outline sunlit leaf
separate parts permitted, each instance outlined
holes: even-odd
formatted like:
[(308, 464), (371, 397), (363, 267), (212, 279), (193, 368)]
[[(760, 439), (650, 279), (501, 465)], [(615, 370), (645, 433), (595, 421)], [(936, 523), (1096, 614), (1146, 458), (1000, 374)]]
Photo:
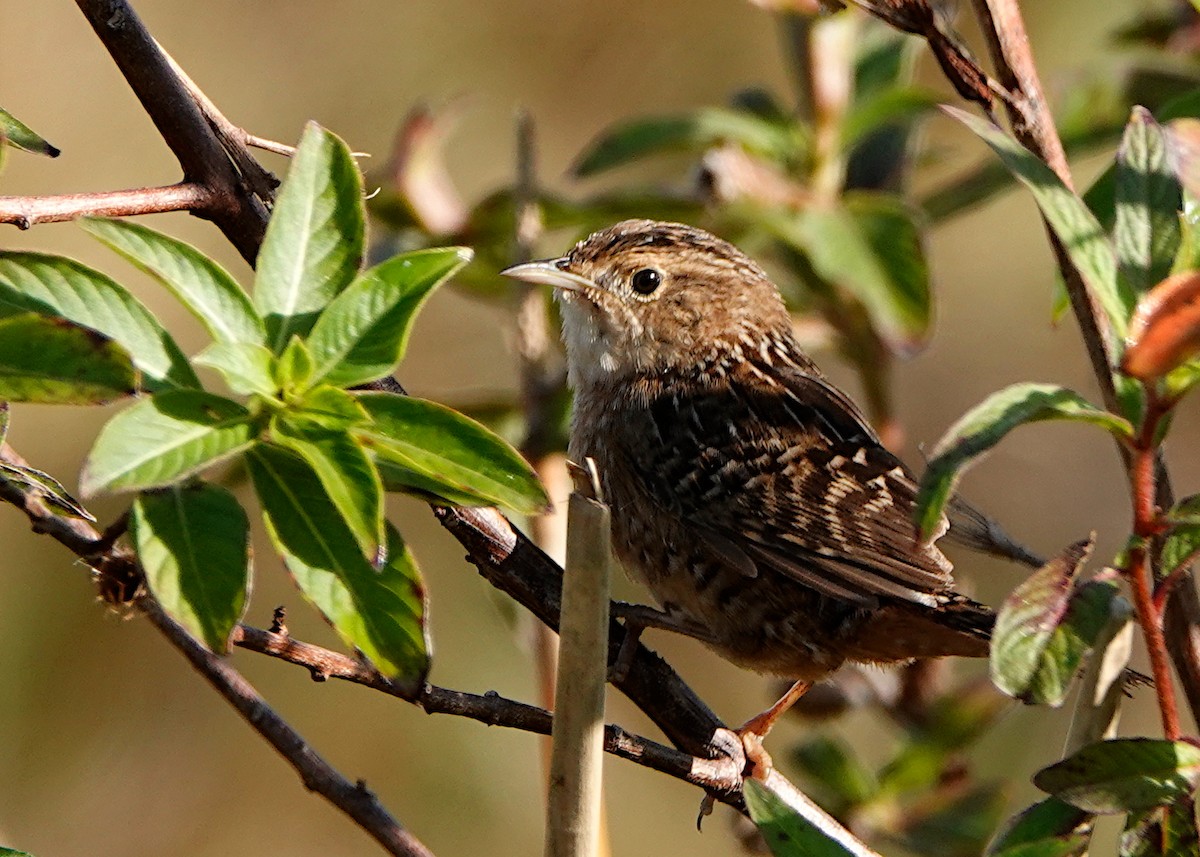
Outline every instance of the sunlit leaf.
[(1101, 225), (1080, 198), (1067, 188), (1049, 166), (991, 122), (954, 107), (942, 106), (944, 110), (982, 138), (997, 154), (1005, 165), (1033, 194), (1039, 208), (1061, 243), (1089, 290), (1104, 310), (1116, 337), (1124, 336), (1135, 299), (1134, 295), (1118, 275), (1115, 254)]
[(267, 323), (268, 345), (276, 355), (282, 352), (294, 333), (306, 334), (324, 306), (350, 283), (358, 269), (363, 251), (364, 212), (362, 179), (348, 146), (332, 133), (311, 122), (306, 127), (276, 201), (258, 258), (253, 301)]
[(10, 145), (35, 154), (39, 154), (54, 158), (60, 154), (60, 150), (52, 145), (6, 110), (0, 108), (0, 140)]
[(276, 358), (265, 346), (256, 343), (240, 342), (214, 342), (192, 360), (195, 364), (207, 366), (217, 370), (233, 392), (244, 395), (256, 394), (272, 398), (279, 392), (276, 377)]
[(314, 472), (299, 458), (283, 450), (263, 444), (246, 457), (272, 539), (306, 597), (327, 617), (341, 638), (367, 656), (382, 673), (416, 687), (424, 678), (429, 666), (429, 650), (425, 620), (425, 591), (415, 564), (395, 528), (388, 527), (388, 561), (377, 570), (368, 563), (338, 509), (332, 503)]
[(1147, 810), (1192, 795), (1200, 778), (1200, 748), (1186, 742), (1141, 738), (1122, 738), (1098, 742), (1086, 746), (1070, 757), (1038, 772), (1033, 779), (1036, 786), (1062, 800), (1087, 811), (1102, 814)]
[(274, 364), (275, 384), (277, 388), (289, 394), (307, 387), (314, 369), (312, 357), (304, 341), (299, 335), (295, 335)]
[(217, 342), (263, 344), (266, 336), (264, 324), (245, 292), (225, 269), (192, 246), (137, 223), (107, 218), (84, 218), (78, 222), (88, 232), (167, 287), (202, 324)]
[(174, 341), (149, 311), (124, 288), (102, 273), (67, 258), (34, 253), (0, 252), (0, 318), (26, 312), (58, 316), (101, 333), (124, 348), (142, 374), (143, 386), (151, 391), (176, 387), (200, 387), (199, 382), (186, 358)]
[(416, 487), (458, 503), (464, 495), (478, 499), (468, 505), (499, 505), (519, 512), (530, 513), (544, 509), (549, 502), (544, 489), (524, 459), (508, 444), (479, 424), (447, 407), (421, 399), (381, 393), (367, 393), (357, 397), (372, 418), (372, 423), (352, 429), (355, 437), (381, 461), (390, 463), (424, 478)]
[(324, 489), (357, 541), (364, 556), (378, 566), (384, 555), (383, 487), (378, 472), (361, 444), (344, 429), (331, 428), (299, 412), (281, 412), (272, 419), (270, 433), (273, 442), (299, 455), (316, 473)]
[(138, 402), (115, 416), (102, 429), (84, 465), (80, 478), (80, 490), (86, 498), (98, 492), (162, 487), (182, 480), (250, 447), (256, 434), (252, 415), (238, 403), (216, 395), (196, 390), (175, 390), (164, 392)]
[(128, 352), (118, 343), (92, 329), (61, 319), (29, 312), (0, 319), (0, 399), (30, 402), (70, 404), (97, 404), (134, 394), (137, 389), (137, 374)]
[(1132, 428), (1126, 420), (1094, 406), (1074, 392), (1056, 385), (1029, 383), (1020, 383), (994, 393), (958, 420), (943, 436), (935, 447), (922, 477), (917, 502), (916, 519), (923, 535), (927, 537), (935, 531), (944, 509), (962, 472), (1012, 430), (1024, 424), (1047, 420), (1079, 421), (1100, 426), (1119, 438), (1132, 437)]
[(1143, 107), (1135, 107), (1125, 131), (1117, 157), (1115, 183), (1115, 222), (1113, 238), (1120, 276), (1136, 294), (1144, 291), (1167, 275), (1179, 243), (1180, 231), (1178, 216), (1182, 205), (1181, 186), (1174, 173), (1163, 130)]
[(314, 367), (309, 383), (325, 381), (336, 386), (351, 386), (368, 382), (391, 373), (403, 357), (414, 317), (430, 293), (471, 259), (471, 251), (466, 248), (448, 248), (413, 252), (394, 257), (364, 272), (320, 314), (307, 341)]
[[(744, 782), (744, 798), (751, 817), (775, 857), (861, 857), (875, 853), (863, 848), (851, 848), (832, 838), (827, 830), (802, 815), (757, 779), (747, 778)], [(832, 819), (825, 822), (832, 826)]]
[(131, 509), (130, 530), (150, 591), (166, 612), (216, 653), (225, 653), (231, 632), (244, 614), (250, 579), (249, 523), (245, 512), (230, 491), (212, 484), (197, 483), (139, 495)]
[(62, 516), (95, 522), (96, 518), (81, 505), (65, 488), (60, 482), (46, 472), (24, 465), (16, 465), (0, 460), (0, 481), (15, 485), (26, 494), (32, 493), (51, 510)]

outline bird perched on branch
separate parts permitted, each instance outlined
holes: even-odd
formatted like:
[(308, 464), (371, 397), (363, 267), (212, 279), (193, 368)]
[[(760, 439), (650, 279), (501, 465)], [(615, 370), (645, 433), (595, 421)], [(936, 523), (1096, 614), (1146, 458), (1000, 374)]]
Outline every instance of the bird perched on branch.
[[(648, 587), (663, 609), (632, 611), (626, 624), (667, 628), (697, 638), (737, 665), (797, 681), (787, 696), (743, 727), (743, 734), (761, 736), (809, 685), (847, 662), (883, 664), (940, 656), (986, 657), (994, 612), (953, 590), (951, 564), (934, 543), (919, 540), (913, 519), (917, 484), (906, 467), (884, 447), (854, 402), (829, 382), (796, 342), (780, 292), (758, 265), (728, 242), (688, 225), (630, 219), (593, 234), (561, 258), (518, 265), (503, 272), (520, 280), (554, 286), (561, 302), (569, 378), (576, 395), (569, 453), (574, 461), (594, 460), (612, 513), (614, 551), (629, 572)], [(977, 548), (1033, 563), (1037, 562), (984, 517), (958, 502), (934, 539), (946, 532)]]

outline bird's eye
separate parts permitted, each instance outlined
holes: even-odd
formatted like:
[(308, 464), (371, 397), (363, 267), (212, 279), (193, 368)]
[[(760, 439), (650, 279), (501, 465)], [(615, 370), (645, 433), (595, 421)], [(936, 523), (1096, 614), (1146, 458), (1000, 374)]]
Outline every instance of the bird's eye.
[(636, 270), (631, 279), (631, 286), (634, 291), (642, 295), (648, 295), (652, 293), (661, 285), (662, 277), (658, 271), (650, 268)]

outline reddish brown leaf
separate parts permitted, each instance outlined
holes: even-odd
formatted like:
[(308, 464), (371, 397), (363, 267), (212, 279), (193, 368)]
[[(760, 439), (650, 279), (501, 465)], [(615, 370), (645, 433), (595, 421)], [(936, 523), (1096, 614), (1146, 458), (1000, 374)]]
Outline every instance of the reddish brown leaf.
[(1168, 277), (1148, 292), (1139, 302), (1133, 319), (1121, 368), (1127, 374), (1145, 381), (1157, 379), (1200, 352), (1200, 272), (1188, 271)]

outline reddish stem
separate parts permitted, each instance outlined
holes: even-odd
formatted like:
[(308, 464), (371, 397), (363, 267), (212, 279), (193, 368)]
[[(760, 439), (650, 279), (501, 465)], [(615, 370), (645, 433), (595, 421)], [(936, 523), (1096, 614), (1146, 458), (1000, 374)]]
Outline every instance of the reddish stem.
[(1176, 741), (1180, 736), (1179, 719), (1162, 620), (1162, 610), (1155, 600), (1153, 571), (1148, 550), (1150, 542), (1160, 531), (1161, 526), (1155, 501), (1157, 484), (1155, 437), (1159, 421), (1165, 412), (1162, 403), (1157, 401), (1152, 390), (1148, 390), (1147, 413), (1140, 432), (1133, 445), (1133, 457), (1130, 468), (1133, 497), (1133, 529), (1140, 542), (1130, 553), (1128, 573), (1138, 620), (1146, 641), (1165, 737)]

